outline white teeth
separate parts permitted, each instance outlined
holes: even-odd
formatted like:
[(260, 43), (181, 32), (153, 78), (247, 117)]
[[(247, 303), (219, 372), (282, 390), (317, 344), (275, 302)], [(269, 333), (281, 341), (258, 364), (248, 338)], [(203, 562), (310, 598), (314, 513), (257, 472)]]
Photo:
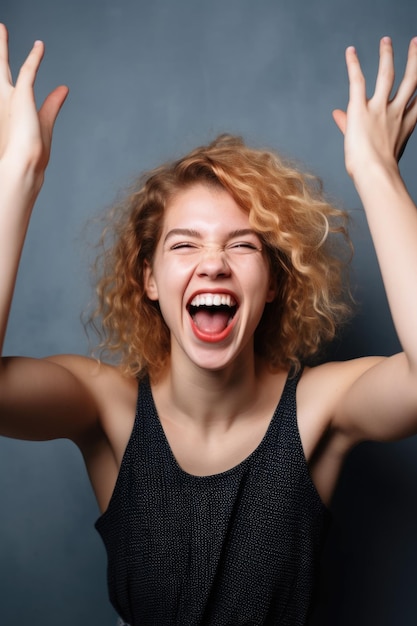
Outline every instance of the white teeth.
[(236, 306), (236, 301), (231, 295), (227, 294), (215, 294), (208, 293), (204, 294), (199, 294), (194, 297), (189, 306), (199, 307), (200, 306), (227, 306), (231, 307)]

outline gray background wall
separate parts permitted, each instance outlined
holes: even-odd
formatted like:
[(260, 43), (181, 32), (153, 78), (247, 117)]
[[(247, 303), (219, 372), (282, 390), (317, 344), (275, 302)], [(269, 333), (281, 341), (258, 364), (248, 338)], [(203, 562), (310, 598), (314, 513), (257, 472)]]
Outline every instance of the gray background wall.
[[(88, 265), (92, 256), (84, 235), (87, 220), (108, 204), (133, 174), (179, 154), (225, 130), (242, 134), (250, 141), (271, 146), (297, 158), (325, 179), (328, 191), (350, 209), (354, 218), (353, 237), (356, 248), (354, 276), (360, 308), (355, 321), (333, 351), (340, 358), (372, 353), (389, 354), (398, 348), (363, 214), (352, 185), (344, 169), (341, 136), (331, 120), (331, 109), (346, 104), (347, 93), (344, 48), (356, 44), (371, 86), (374, 82), (379, 37), (389, 33), (394, 39), (398, 68), (403, 66), (409, 39), (417, 32), (417, 5), (414, 0), (210, 0), (88, 0), (1, 0), (0, 17), (10, 28), (12, 66), (15, 73), (34, 39), (45, 39), (48, 51), (37, 84), (39, 99), (56, 84), (67, 83), (72, 91), (57, 125), (51, 166), (33, 218), (22, 263), (5, 351), (36, 356), (60, 352), (85, 352), (88, 348), (78, 316), (89, 298)], [(82, 626), (115, 624), (106, 596), (104, 549), (92, 526), (98, 513), (78, 451), (65, 441), (37, 444), (0, 440), (0, 623), (5, 625)], [(321, 605), (316, 622), (321, 625), (415, 625), (417, 618), (417, 459), (417, 439), (391, 444), (364, 444), (352, 453), (345, 467), (334, 501), (334, 522), (323, 564)], [(413, 195), (417, 198), (417, 143), (414, 137), (403, 160), (403, 173)]]

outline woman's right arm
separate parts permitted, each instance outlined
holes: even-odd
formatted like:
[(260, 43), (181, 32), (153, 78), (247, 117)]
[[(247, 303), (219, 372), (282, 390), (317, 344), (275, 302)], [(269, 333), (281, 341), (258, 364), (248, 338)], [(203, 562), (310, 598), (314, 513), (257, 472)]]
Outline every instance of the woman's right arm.
[[(19, 72), (15, 85), (13, 85), (9, 68), (7, 31), (4, 25), (0, 24), (0, 350), (2, 351), (19, 263), (31, 212), (43, 182), (45, 170), (49, 160), (54, 123), (68, 93), (67, 87), (59, 86), (47, 96), (41, 108), (37, 110), (34, 95), (34, 84), (44, 51), (43, 42), (36, 42)], [(85, 383), (88, 378), (93, 378), (98, 365), (81, 357), (62, 357), (54, 359), (7, 358), (3, 356), (0, 361), (0, 435), (29, 439), (49, 439), (58, 437), (79, 438), (83, 432), (97, 425), (98, 412), (90, 384)]]
[(68, 92), (67, 87), (58, 87), (46, 99), (38, 113), (33, 91), (36, 74), (42, 59), (44, 48), (42, 42), (36, 42), (21, 69), (15, 85), (13, 87), (8, 61), (7, 29), (1, 23), (0, 28), (0, 243), (1, 265), (0, 300), (0, 348), (3, 344), (9, 311), (20, 257), (32, 209), (43, 182), (44, 174), (50, 155), (53, 125)]

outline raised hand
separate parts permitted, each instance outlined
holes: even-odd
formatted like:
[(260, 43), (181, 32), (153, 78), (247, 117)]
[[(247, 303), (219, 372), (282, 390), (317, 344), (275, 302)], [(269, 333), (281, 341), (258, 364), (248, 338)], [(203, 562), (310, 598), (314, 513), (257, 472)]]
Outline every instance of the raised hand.
[(6, 27), (0, 23), (0, 167), (6, 166), (9, 174), (27, 175), (40, 185), (43, 179), (43, 174), (49, 160), (54, 123), (68, 93), (68, 88), (64, 86), (57, 87), (46, 98), (38, 112), (34, 95), (34, 85), (36, 77), (44, 52), (44, 44), (37, 40), (21, 68), (14, 87), (12, 80), (8, 59), (8, 39)]
[(346, 112), (339, 110), (333, 111), (333, 117), (336, 123), (345, 136), (345, 159), (347, 171), (355, 180), (356, 173), (363, 173), (365, 169), (375, 163), (390, 167), (395, 166), (402, 154), (406, 144), (417, 123), (417, 37), (411, 40), (405, 72), (397, 92), (392, 96), (394, 81), (394, 62), (392, 45), (390, 37), (384, 37), (380, 43), (380, 59), (374, 95), (368, 100), (366, 94), (366, 84), (355, 49), (350, 46), (346, 51), (346, 60), (349, 82), (349, 103)]
[(8, 44), (7, 31), (4, 25), (0, 24), (0, 266), (1, 270), (0, 291), (0, 351), (5, 334), (18, 265), (32, 208), (43, 182), (44, 174), (50, 155), (53, 127), (59, 111), (68, 93), (67, 87), (58, 87), (48, 95), (38, 112), (34, 95), (34, 86), (36, 75), (44, 53), (44, 45), (37, 41), (22, 66), (14, 87), (12, 80), (8, 59)]

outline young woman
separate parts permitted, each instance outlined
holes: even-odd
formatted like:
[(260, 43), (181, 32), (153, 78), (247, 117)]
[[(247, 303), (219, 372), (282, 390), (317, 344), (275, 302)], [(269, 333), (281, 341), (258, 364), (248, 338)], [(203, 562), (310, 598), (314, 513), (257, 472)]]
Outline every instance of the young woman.
[[(397, 162), (417, 120), (417, 38), (411, 41), (404, 78), (393, 98), (393, 54), (390, 38), (382, 38), (375, 94), (369, 101), (355, 49), (345, 51), (351, 93), (347, 112), (334, 111), (334, 120), (345, 136), (345, 164), (365, 207), (393, 318), (404, 352), (389, 358), (372, 357), (308, 367), (304, 363), (331, 337), (347, 309), (341, 300), (340, 264), (330, 236), (344, 233), (343, 215), (325, 201), (317, 184), (271, 153), (247, 148), (241, 141), (227, 135), (142, 178), (114, 214), (116, 240), (103, 256), (104, 273), (99, 283), (99, 308), (107, 348), (119, 354), (118, 366), (80, 356), (63, 355), (40, 359), (2, 357), (0, 368), (0, 434), (23, 439), (70, 438), (80, 447), (102, 514), (96, 525), (108, 550), (110, 597), (118, 613), (130, 624), (281, 624), (305, 624), (311, 604), (316, 564), (326, 520), (326, 509), (346, 453), (363, 439), (391, 440), (417, 432), (417, 211), (400, 177)], [(6, 28), (0, 28), (0, 174), (1, 340), (5, 334), (17, 269), (31, 211), (42, 183), (50, 152), (53, 125), (68, 92), (64, 86), (53, 90), (37, 113), (32, 89), (43, 54), (43, 43), (36, 42), (13, 85), (10, 77)]]

